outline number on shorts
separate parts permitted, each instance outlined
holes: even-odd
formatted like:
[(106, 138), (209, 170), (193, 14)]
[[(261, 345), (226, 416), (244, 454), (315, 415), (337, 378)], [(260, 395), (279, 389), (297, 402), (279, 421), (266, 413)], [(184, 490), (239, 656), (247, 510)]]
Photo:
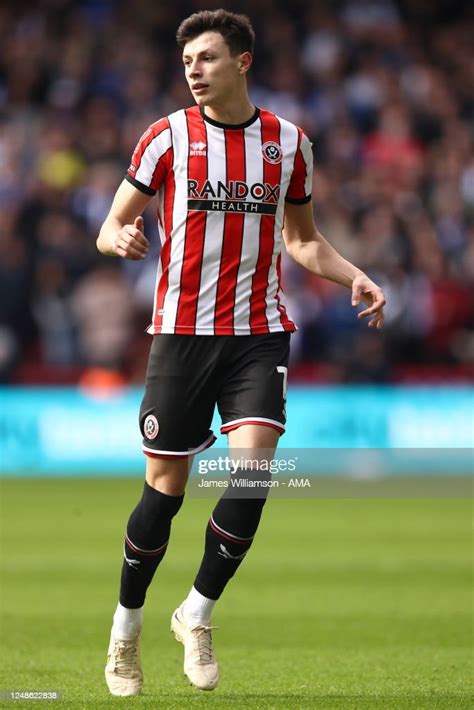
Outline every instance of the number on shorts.
[(283, 398), (286, 402), (287, 394), (287, 382), (288, 368), (285, 366), (277, 366), (277, 371), (283, 375)]

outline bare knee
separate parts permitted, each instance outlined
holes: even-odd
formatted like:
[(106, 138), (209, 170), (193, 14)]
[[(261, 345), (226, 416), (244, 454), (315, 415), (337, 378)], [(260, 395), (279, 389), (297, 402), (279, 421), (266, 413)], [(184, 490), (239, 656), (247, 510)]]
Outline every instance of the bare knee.
[(154, 458), (146, 456), (146, 481), (151, 486), (162, 493), (172, 496), (178, 496), (184, 493), (192, 461), (191, 457), (185, 457), (174, 459)]

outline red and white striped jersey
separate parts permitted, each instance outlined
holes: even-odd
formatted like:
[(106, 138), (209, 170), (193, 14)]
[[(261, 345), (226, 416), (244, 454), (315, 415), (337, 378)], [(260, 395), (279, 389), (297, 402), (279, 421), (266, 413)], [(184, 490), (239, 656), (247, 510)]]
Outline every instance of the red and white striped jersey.
[(297, 204), (309, 201), (311, 196), (313, 166), (311, 144), (300, 128), (268, 111), (257, 109), (251, 119), (240, 125), (221, 124), (207, 117), (202, 109), (197, 106), (171, 114), (151, 125), (138, 142), (126, 179), (141, 191), (151, 195), (158, 193), (158, 225), (162, 247), (159, 261), (152, 323), (147, 332), (206, 335), (244, 335), (296, 330), (296, 326), (288, 315), (280, 283), (280, 258), (285, 200)]

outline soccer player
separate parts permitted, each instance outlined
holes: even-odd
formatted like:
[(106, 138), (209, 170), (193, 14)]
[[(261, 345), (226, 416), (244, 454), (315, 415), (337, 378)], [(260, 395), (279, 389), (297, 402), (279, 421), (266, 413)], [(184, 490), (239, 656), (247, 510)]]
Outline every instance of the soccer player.
[[(352, 305), (367, 304), (358, 317), (369, 318), (369, 327), (382, 328), (384, 297), (380, 288), (330, 246), (314, 226), (311, 193), (313, 167), (311, 144), (300, 128), (264, 109), (253, 106), (248, 97), (246, 76), (252, 64), (254, 33), (248, 18), (222, 10), (197, 12), (181, 23), (176, 38), (183, 51), (184, 73), (196, 105), (163, 118), (150, 126), (138, 142), (126, 177), (118, 189), (97, 241), (101, 253), (133, 260), (145, 259), (148, 248), (141, 215), (150, 198), (157, 193), (158, 227), (162, 244), (150, 332), (153, 336), (140, 419), (146, 463), (146, 479), (142, 496), (127, 523), (119, 602), (114, 615), (105, 676), (113, 695), (137, 695), (143, 684), (139, 648), (146, 591), (166, 551), (172, 520), (181, 507), (192, 456), (211, 445), (215, 438), (209, 426), (217, 403), (231, 452), (244, 449), (251, 459), (274, 450), (285, 427), (285, 396), (290, 334), (296, 327), (287, 311), (280, 283), (280, 255), (283, 239), (290, 256), (310, 271), (352, 290)], [(188, 596), (172, 615), (171, 629), (184, 646), (184, 670), (193, 685), (204, 690), (216, 688), (219, 670), (213, 651), (210, 622), (213, 608), (250, 547), (260, 520), (266, 496), (235, 497), (229, 487), (216, 505), (207, 525), (203, 558)], [(234, 475), (244, 482), (256, 474), (243, 468)]]

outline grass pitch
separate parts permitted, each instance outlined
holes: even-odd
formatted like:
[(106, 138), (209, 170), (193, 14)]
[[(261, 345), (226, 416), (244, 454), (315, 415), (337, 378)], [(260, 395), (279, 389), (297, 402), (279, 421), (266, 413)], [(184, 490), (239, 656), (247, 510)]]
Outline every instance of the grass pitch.
[(58, 690), (63, 694), (60, 702), (1, 702), (4, 707), (61, 706), (71, 708), (151, 707), (156, 708), (270, 708), (373, 709), (472, 708), (471, 549), (471, 509), (469, 500), (273, 500), (267, 506), (256, 543), (217, 607), (213, 621), (221, 628), (213, 634), (221, 670), (221, 686), (210, 694), (190, 688), (182, 674), (182, 649), (169, 632), (169, 615), (187, 593), (201, 556), (204, 527), (213, 502), (188, 498), (174, 524), (172, 542), (148, 594), (142, 650), (145, 684), (141, 698), (112, 698), (105, 688), (103, 670), (112, 614), (116, 604), (122, 551), (121, 539), (127, 517), (142, 491), (140, 480), (3, 480), (1, 489), (2, 575), (1, 619), (2, 653), (0, 690)]

